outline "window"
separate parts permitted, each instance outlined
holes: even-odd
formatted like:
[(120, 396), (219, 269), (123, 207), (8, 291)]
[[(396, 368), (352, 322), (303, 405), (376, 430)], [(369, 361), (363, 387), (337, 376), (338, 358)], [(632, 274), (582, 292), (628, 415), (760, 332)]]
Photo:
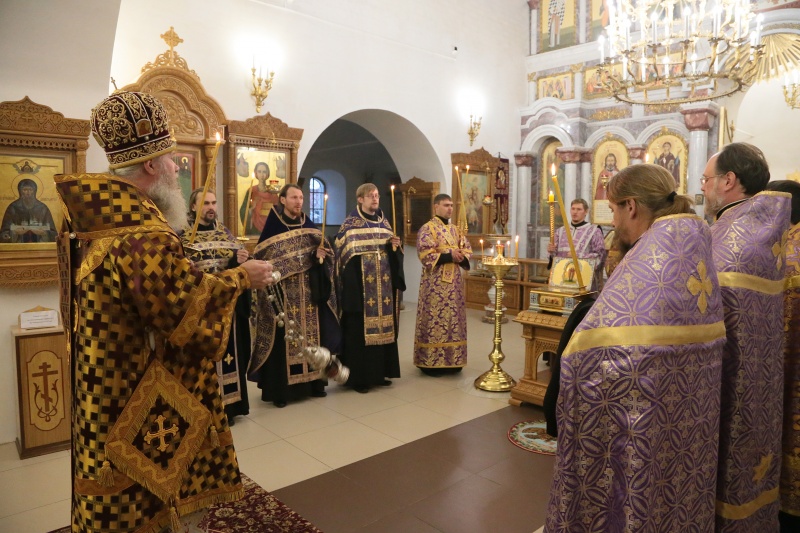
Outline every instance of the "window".
[(326, 187), (324, 182), (318, 177), (311, 177), (309, 184), (309, 214), (312, 221), (317, 224), (322, 224), (324, 202), (324, 196), (326, 192)]

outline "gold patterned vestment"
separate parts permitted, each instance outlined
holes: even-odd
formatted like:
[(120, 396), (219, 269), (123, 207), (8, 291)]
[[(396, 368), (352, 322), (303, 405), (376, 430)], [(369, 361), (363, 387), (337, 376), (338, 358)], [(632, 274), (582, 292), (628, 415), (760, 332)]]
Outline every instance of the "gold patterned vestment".
[(73, 473), (72, 532), (159, 532), (178, 517), (216, 503), (240, 499), (243, 489), (231, 435), (223, 410), (214, 362), (225, 352), (233, 307), (240, 292), (249, 287), (249, 277), (241, 267), (216, 275), (204, 274), (184, 257), (180, 241), (151, 200), (125, 180), (102, 174), (55, 176), (58, 192), (63, 204), (67, 229), (59, 238), (63, 317), (68, 328), (68, 345), (72, 359), (73, 399), (72, 469)]
[(466, 239), (463, 245), (459, 245), (459, 235), (455, 225), (446, 223), (437, 216), (419, 228), (416, 245), (418, 254), (423, 267), (420, 284), (413, 357), (415, 366), (422, 368), (461, 368), (467, 364), (467, 347), (465, 281), (459, 265), (451, 261), (443, 264), (438, 264), (443, 254), (448, 254), (454, 249), (462, 249), (468, 259), (471, 254), (471, 247)]

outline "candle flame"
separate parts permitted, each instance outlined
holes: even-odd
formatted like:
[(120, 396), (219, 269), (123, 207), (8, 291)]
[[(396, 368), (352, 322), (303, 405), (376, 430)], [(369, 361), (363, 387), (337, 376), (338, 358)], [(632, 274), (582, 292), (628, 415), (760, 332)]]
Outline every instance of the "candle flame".
[(395, 187), (394, 185), (390, 185), (392, 186), (390, 187), (393, 192), (395, 188)]
[(324, 196), (324, 200), (328, 201), (327, 200), (328, 198), (328, 194), (325, 194)]
[(519, 235), (516, 235), (515, 240), (516, 243), (520, 242), (519, 241)]
[(466, 168), (467, 172), (469, 171), (470, 167), (470, 165), (466, 165)]
[(484, 241), (483, 240), (483, 239), (479, 239), (479, 241), (482, 245)]
[(215, 136), (216, 138), (216, 142), (220, 142), (221, 138), (221, 136), (219, 132), (216, 132)]
[(554, 162), (551, 166), (551, 173), (552, 175), (556, 175), (556, 166)]

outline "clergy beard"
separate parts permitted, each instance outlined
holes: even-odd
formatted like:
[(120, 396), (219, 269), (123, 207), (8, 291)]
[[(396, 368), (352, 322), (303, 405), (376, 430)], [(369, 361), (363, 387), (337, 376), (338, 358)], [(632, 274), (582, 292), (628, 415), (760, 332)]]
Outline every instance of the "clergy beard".
[(165, 217), (168, 223), (174, 230), (178, 231), (188, 226), (187, 211), (186, 201), (183, 197), (181, 189), (171, 185), (167, 176), (161, 173), (154, 186), (149, 189), (147, 193)]

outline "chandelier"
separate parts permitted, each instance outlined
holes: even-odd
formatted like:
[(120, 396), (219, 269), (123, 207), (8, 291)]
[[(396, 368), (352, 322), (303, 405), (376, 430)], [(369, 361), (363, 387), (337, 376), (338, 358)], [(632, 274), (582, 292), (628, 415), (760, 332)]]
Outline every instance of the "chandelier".
[(750, 0), (609, 0), (609, 24), (606, 28), (606, 36), (599, 37), (600, 59), (600, 84), (618, 100), (632, 104), (671, 105), (715, 99), (738, 92), (751, 79), (753, 66), (764, 52), (760, 39), (763, 15), (754, 16)]

